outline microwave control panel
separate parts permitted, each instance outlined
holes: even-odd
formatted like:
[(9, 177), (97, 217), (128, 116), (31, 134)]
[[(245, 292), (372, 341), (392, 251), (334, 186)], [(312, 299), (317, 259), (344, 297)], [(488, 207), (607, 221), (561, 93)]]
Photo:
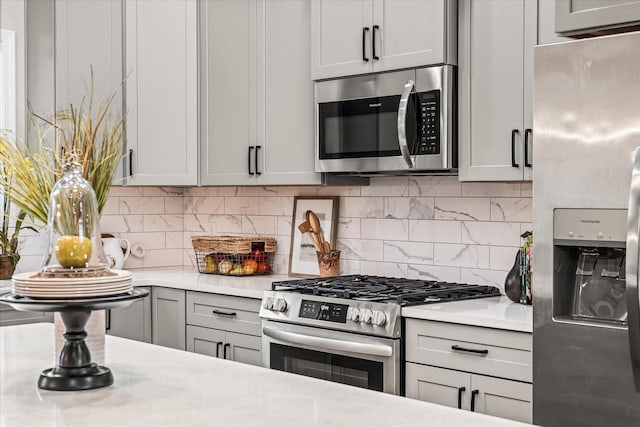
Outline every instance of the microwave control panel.
[(418, 93), (418, 109), (417, 113), (418, 119), (418, 137), (416, 149), (417, 154), (440, 154), (440, 90), (433, 90), (435, 91), (423, 92)]

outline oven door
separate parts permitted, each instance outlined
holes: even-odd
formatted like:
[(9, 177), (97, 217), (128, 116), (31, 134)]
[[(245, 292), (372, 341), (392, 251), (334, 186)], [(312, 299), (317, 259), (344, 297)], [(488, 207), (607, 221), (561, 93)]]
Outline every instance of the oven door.
[(400, 395), (400, 340), (376, 337), (263, 320), (262, 326), (263, 332), (262, 351), (263, 365), (269, 368), (374, 390)]

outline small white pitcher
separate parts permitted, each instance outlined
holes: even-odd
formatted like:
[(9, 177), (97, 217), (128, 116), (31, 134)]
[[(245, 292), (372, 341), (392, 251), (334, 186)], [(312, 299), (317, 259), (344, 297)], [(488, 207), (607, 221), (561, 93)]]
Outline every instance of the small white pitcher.
[[(114, 238), (102, 238), (103, 250), (108, 264), (111, 269), (121, 270), (130, 254), (131, 247), (129, 241), (126, 239)], [(126, 251), (123, 253), (123, 248)]]

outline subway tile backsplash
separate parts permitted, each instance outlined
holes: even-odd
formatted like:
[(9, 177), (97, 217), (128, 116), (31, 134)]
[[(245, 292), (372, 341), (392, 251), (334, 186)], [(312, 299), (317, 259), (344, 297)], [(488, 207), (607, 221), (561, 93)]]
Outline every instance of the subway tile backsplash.
[[(372, 179), (370, 187), (338, 187), (290, 186), (256, 187), (113, 187), (101, 220), (101, 232), (115, 234), (147, 249), (144, 257), (129, 256), (125, 268), (194, 265), (195, 258), (190, 241), (191, 235), (273, 235), (279, 241), (273, 271), (287, 274), (292, 228), (297, 232), (297, 224), (291, 224), (294, 196), (340, 196), (337, 233), (338, 247), (341, 251), (341, 270), (343, 274), (368, 274), (498, 285), (502, 288), (506, 274), (513, 264), (517, 249), (521, 242), (520, 234), (531, 229), (531, 183), (462, 183), (454, 176), (420, 177), (389, 177)], [(21, 245), (23, 257), (17, 271), (27, 271), (39, 268), (46, 237), (25, 232)]]

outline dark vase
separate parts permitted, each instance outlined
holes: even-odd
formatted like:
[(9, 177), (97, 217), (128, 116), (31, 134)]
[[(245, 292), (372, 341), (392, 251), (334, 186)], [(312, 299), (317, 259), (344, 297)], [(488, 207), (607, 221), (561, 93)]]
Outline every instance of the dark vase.
[(520, 302), (521, 290), (520, 263), (521, 253), (519, 250), (516, 255), (514, 265), (508, 273), (506, 277), (504, 287), (506, 296), (512, 301), (518, 303)]
[(18, 257), (13, 255), (0, 255), (0, 280), (11, 279), (15, 270), (17, 262)]

